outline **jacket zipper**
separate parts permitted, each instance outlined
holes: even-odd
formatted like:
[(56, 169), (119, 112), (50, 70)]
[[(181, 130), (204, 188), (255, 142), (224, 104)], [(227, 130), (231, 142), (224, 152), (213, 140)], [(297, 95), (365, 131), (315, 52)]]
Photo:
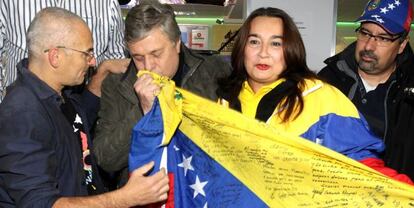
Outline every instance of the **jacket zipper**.
[(386, 92), (386, 93), (384, 101), (384, 110), (385, 114), (384, 112), (385, 118), (384, 123), (385, 125), (383, 139), (384, 144), (385, 144), (387, 132), (388, 130), (388, 107), (387, 103), (390, 90), (392, 87), (396, 82), (396, 80), (393, 80), (390, 84)]

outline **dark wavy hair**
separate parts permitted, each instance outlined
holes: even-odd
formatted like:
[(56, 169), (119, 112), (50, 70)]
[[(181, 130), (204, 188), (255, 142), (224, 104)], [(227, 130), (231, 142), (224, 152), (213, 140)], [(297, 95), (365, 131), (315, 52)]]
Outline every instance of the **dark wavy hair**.
[[(282, 44), (286, 66), (286, 68), (281, 74), (279, 78), (285, 78), (287, 81), (295, 83), (287, 90), (285, 90), (282, 100), (277, 106), (285, 106), (283, 113), (282, 122), (287, 122), (291, 117), (293, 121), (302, 111), (304, 105), (302, 95), (302, 90), (305, 84), (305, 79), (317, 79), (316, 75), (308, 68), (306, 61), (306, 54), (304, 44), (298, 29), (290, 16), (281, 9), (268, 7), (269, 8), (259, 8), (252, 12), (241, 27), (236, 38), (233, 50), (231, 56), (231, 62), (233, 69), (232, 73), (229, 77), (219, 80), (219, 88), (217, 91), (217, 95), (225, 99), (230, 103), (230, 107), (234, 106), (233, 104), (238, 102), (238, 96), (241, 90), (243, 82), (247, 79), (248, 75), (244, 65), (244, 51), (250, 30), (251, 24), (254, 19), (262, 16), (280, 18), (283, 22), (283, 44)], [(296, 108), (298, 108), (297, 113), (293, 114)]]

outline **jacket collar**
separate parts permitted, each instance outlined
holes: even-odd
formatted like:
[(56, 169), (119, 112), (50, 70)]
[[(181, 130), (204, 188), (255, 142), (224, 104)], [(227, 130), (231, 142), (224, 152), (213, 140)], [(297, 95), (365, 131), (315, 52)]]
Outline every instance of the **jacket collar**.
[(406, 82), (407, 80), (411, 80), (408, 82), (412, 83), (413, 78), (413, 74), (412, 65), (413, 67), (414, 54), (411, 47), (409, 43), (407, 43), (407, 45), (404, 50), (397, 58), (397, 67), (395, 75), (396, 78), (398, 83)]
[[(199, 67), (201, 64), (205, 59), (204, 57), (198, 54), (197, 54), (190, 49), (188, 49), (182, 42), (181, 45), (180, 52), (181, 50), (180, 56), (182, 56), (183, 57), (179, 59), (182, 60), (183, 60), (184, 64), (188, 67), (188, 71), (184, 76), (181, 83), (181, 87), (185, 86), (185, 85), (187, 81), (191, 76)], [(181, 62), (180, 65), (181, 66), (182, 66)]]
[(125, 99), (134, 104), (138, 104), (139, 102), (136, 94), (135, 93), (133, 86), (137, 79), (137, 70), (134, 63), (132, 59), (131, 60), (127, 70), (126, 71), (121, 78), (119, 86), (117, 89), (121, 96), (123, 96)]
[(182, 42), (180, 52), (181, 50), (181, 56), (183, 56), (182, 60), (184, 61), (184, 65), (185, 63), (190, 69), (197, 68), (199, 68), (198, 67), (204, 59), (205, 58), (200, 55), (195, 53), (195, 52), (188, 48), (187, 48)]
[(30, 88), (36, 95), (38, 97), (43, 100), (51, 97), (55, 97), (56, 99), (54, 100), (60, 100), (60, 95), (46, 83), (40, 79), (33, 73), (28, 69), (28, 65), (29, 63), (27, 58), (24, 59), (18, 63), (17, 68), (19, 77), (26, 83), (30, 86)]
[(402, 53), (397, 56), (397, 69), (406, 62), (410, 60), (408, 59), (413, 59), (414, 54), (409, 42), (408, 42)]
[[(355, 58), (356, 42), (354, 42), (347, 47), (341, 52), (325, 60), (324, 63), (328, 65), (336, 65), (337, 62), (341, 60), (344, 60), (347, 65), (348, 65), (350, 69), (356, 73), (357, 71), (358, 66), (356, 61)], [(336, 66), (332, 66), (335, 68), (336, 68)]]

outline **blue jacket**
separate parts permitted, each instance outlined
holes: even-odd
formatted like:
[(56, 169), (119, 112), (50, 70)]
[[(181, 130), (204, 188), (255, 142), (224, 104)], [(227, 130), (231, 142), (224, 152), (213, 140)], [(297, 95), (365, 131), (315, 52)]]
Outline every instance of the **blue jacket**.
[[(82, 155), (78, 138), (73, 133), (73, 129), (61, 111), (60, 106), (63, 101), (60, 95), (33, 74), (27, 68), (27, 60), (23, 60), (18, 66), (19, 75), (17, 80), (8, 88), (8, 92), (4, 100), (0, 105), (0, 207), (51, 207), (58, 198), (64, 196), (80, 196), (87, 195), (87, 191), (81, 159)], [(86, 90), (81, 96), (65, 91), (76, 110), (84, 122), (85, 132), (90, 133), (91, 122), (95, 120), (97, 111), (99, 107), (99, 99)], [(87, 103), (88, 107), (81, 104)], [(98, 181), (98, 177), (93, 177)]]
[[(283, 111), (283, 107), (277, 106), (268, 117), (266, 123), (274, 127), (279, 130), (302, 137), (313, 142), (321, 145), (340, 153), (358, 161), (370, 158), (378, 158), (378, 155), (384, 150), (384, 146), (383, 142), (369, 131), (368, 125), (364, 118), (361, 117), (355, 106), (338, 90), (330, 85), (317, 80), (306, 79), (302, 92), (304, 106), (302, 111), (296, 119), (292, 119), (287, 122), (282, 122)], [(271, 84), (263, 87), (254, 93), (246, 80), (238, 97), (240, 101), (243, 114), (249, 117), (253, 118), (270, 106), (274, 99), (270, 99), (269, 102), (259, 103), (267, 100), (264, 97), (273, 89), (280, 85), (285, 80), (279, 80)]]

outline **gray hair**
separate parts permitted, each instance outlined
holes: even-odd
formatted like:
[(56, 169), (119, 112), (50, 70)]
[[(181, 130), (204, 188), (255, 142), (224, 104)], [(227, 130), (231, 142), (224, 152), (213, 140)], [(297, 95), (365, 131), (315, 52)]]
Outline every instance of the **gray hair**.
[(27, 33), (27, 42), (29, 58), (32, 57), (37, 57), (41, 55), (45, 50), (51, 47), (55, 47), (73, 41), (70, 34), (71, 32), (73, 33), (72, 29), (75, 23), (80, 21), (86, 24), (80, 17), (64, 9), (55, 7), (50, 7), (43, 9), (36, 14), (29, 27)]
[(145, 0), (140, 2), (140, 4), (133, 7), (128, 13), (125, 22), (125, 41), (128, 43), (132, 43), (140, 40), (146, 37), (151, 30), (160, 27), (165, 33), (171, 41), (175, 43), (179, 40), (181, 32), (175, 19), (175, 15), (173, 9), (170, 5), (166, 4), (162, 4), (157, 1), (152, 0)]

